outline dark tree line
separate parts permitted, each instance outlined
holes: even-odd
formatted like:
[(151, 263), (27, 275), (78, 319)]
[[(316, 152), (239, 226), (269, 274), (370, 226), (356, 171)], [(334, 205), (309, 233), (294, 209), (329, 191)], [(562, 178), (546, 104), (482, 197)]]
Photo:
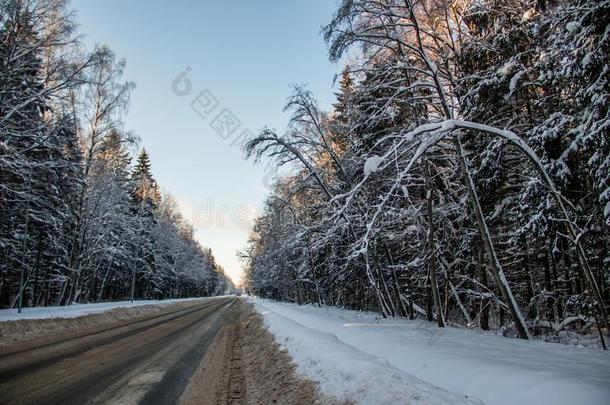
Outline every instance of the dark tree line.
[(330, 112), (321, 111), (310, 91), (297, 87), (286, 108), (294, 114), (284, 134), (266, 129), (246, 146), (247, 155), (290, 168), (292, 175), (276, 184), (255, 227), (247, 251), (246, 288), (260, 296), (303, 303), (307, 302), (378, 311), (385, 316), (424, 317), (443, 326), (447, 323), (502, 331), (505, 335), (563, 341), (584, 336), (599, 338), (608, 332), (610, 293), (610, 69), (609, 1), (581, 0), (546, 1), (344, 0), (323, 32), (333, 61), (351, 52), (340, 80), (336, 103)]
[(90, 51), (84, 50), (75, 33), (75, 23), (63, 0), (0, 0), (0, 307), (51, 305), (124, 299), (185, 297), (217, 294), (230, 290), (232, 286), (209, 250), (200, 246), (194, 239), (192, 227), (184, 221), (171, 195), (162, 196), (152, 173), (149, 155), (143, 149), (133, 167), (131, 151), (135, 148), (135, 138), (123, 129), (121, 118), (125, 114), (133, 84), (121, 80), (124, 62), (117, 60), (110, 49), (100, 46)]

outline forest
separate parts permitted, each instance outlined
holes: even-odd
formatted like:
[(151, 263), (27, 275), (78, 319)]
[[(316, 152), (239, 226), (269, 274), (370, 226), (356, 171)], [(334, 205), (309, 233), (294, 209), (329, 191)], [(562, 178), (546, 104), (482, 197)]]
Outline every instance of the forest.
[(233, 286), (215, 260), (210, 249), (202, 247), (195, 239), (193, 227), (183, 218), (173, 197), (162, 192), (152, 173), (151, 159), (144, 148), (139, 152), (138, 137), (123, 126), (134, 84), (123, 79), (125, 61), (118, 59), (108, 47), (100, 45), (88, 50), (77, 32), (75, 17), (64, 0), (0, 0), (0, 307), (45, 306), (127, 299), (156, 299), (214, 295), (232, 290)]
[(605, 350), (604, 335), (610, 332), (608, 310), (610, 298), (610, 0), (340, 0), (332, 20), (321, 30), (331, 59), (344, 65), (333, 106), (326, 112), (306, 86), (296, 86), (284, 109), (292, 115), (286, 130), (263, 129), (245, 148), (247, 157), (278, 168), (284, 175), (275, 183), (242, 254), (246, 264), (243, 282), (248, 293), (277, 300), (376, 311), (384, 317), (423, 318), (438, 324), (494, 331), (511, 337), (573, 343), (587, 337)]

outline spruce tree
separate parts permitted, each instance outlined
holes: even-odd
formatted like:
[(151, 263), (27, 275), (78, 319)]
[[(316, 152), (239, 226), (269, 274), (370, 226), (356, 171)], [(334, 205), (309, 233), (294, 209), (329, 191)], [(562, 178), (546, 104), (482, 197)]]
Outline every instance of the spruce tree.
[[(55, 116), (50, 108), (52, 92), (46, 92), (44, 56), (54, 49), (48, 49), (49, 33), (40, 27), (48, 16), (38, 17), (30, 3), (11, 1), (3, 5), (5, 13), (0, 30), (0, 63), (3, 67), (0, 78), (0, 182), (3, 186), (0, 191), (0, 247), (6, 260), (2, 276), (3, 280), (8, 278), (7, 289), (1, 292), (4, 305), (37, 304), (42, 290), (38, 280), (52, 276), (61, 281), (66, 272), (68, 250), (64, 232), (72, 220), (69, 201), (71, 197), (65, 177), (67, 173), (75, 176), (73, 186), (79, 187), (79, 155), (75, 151), (74, 133), (67, 128), (64, 118)], [(62, 26), (61, 17), (57, 17), (56, 24)], [(61, 2), (54, 2), (52, 6), (61, 7)], [(19, 285), (23, 286), (21, 295)]]
[(132, 186), (133, 214), (135, 225), (132, 241), (135, 261), (132, 265), (132, 299), (139, 297), (149, 297), (156, 287), (157, 281), (155, 271), (155, 244), (153, 231), (156, 226), (155, 209), (159, 203), (156, 182), (152, 174), (150, 157), (145, 148), (143, 148), (137, 159), (131, 175)]
[(150, 157), (145, 148), (143, 148), (138, 157), (131, 176), (134, 184), (133, 197), (137, 203), (142, 203), (149, 204), (153, 207), (157, 205), (160, 201), (160, 192), (157, 183), (152, 174), (151, 167)]

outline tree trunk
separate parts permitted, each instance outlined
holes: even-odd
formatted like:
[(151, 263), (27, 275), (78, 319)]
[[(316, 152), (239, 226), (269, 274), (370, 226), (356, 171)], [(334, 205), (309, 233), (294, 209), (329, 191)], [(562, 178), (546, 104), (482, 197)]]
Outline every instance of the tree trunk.
[(428, 267), (434, 304), (438, 326), (443, 328), (445, 324), (442, 308), (440, 302), (440, 294), (436, 274), (436, 265), (437, 261), (434, 242), (434, 229), (433, 206), (433, 191), (431, 183), (431, 172), (429, 163), (425, 162), (426, 170), (425, 174), (427, 205), (429, 223), (428, 240), (428, 244), (429, 258)]
[[(489, 303), (487, 299), (483, 297), (481, 300), (481, 305), (479, 319), (479, 326), (484, 330), (489, 330)], [(481, 280), (481, 284), (488, 289), (487, 273), (485, 265), (482, 261), (482, 252), (480, 249), (476, 249), (479, 251), (478, 256), (477, 266), (479, 269), (479, 273)]]
[(458, 136), (453, 138), (453, 142), (456, 150), (461, 171), (465, 180), (467, 190), (472, 208), (474, 212), (479, 233), (482, 240), (493, 276), (508, 308), (516, 330), (520, 338), (525, 339), (529, 339), (530, 337), (526, 322), (513, 295), (498, 258), (482, 211), (472, 178), (468, 169), (464, 155), (462, 146)]

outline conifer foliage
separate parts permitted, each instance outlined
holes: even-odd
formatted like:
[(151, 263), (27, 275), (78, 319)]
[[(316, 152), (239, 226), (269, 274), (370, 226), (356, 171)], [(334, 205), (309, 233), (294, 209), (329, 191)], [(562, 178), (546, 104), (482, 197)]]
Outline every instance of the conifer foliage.
[(138, 157), (131, 175), (131, 178), (134, 184), (133, 197), (136, 203), (154, 207), (158, 205), (161, 199), (161, 193), (158, 185), (152, 174), (150, 158), (146, 150), (143, 148)]
[(497, 330), (509, 336), (571, 342), (587, 337), (604, 347), (609, 329), (610, 279), (610, 185), (608, 176), (610, 128), (609, 102), (610, 36), (608, 32), (610, 1), (588, 0), (451, 1), (343, 0), (323, 32), (332, 60), (348, 60), (339, 82), (337, 100), (329, 114), (319, 110), (309, 92), (297, 87), (286, 108), (296, 112), (285, 134), (265, 131), (247, 144), (246, 153), (258, 159), (267, 156), (277, 165), (290, 167), (291, 175), (276, 184), (255, 227), (246, 253), (246, 286), (253, 294), (280, 299), (379, 311), (384, 316), (423, 317), (438, 323)]
[(181, 297), (218, 294), (230, 290), (232, 286), (209, 250), (202, 247), (195, 241), (192, 228), (184, 221), (170, 195), (163, 196), (153, 176), (150, 158), (143, 149), (133, 169), (130, 160), (135, 138), (122, 129), (121, 118), (126, 109), (132, 84), (121, 79), (124, 62), (117, 60), (110, 49), (100, 46), (85, 53), (74, 32), (74, 22), (64, 0), (0, 0), (0, 307), (53, 305), (123, 299)]

